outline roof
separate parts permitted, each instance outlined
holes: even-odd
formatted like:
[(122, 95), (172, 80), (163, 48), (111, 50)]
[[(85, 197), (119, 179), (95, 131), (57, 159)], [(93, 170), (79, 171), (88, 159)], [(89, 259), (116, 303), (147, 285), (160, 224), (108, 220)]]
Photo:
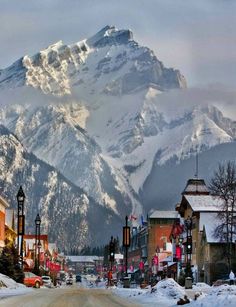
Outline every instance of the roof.
[(193, 211), (204, 211), (217, 212), (222, 210), (223, 202), (223, 201), (220, 197), (216, 196), (208, 195), (184, 195), (184, 197), (192, 208)]
[(199, 231), (203, 231), (204, 225), (209, 225), (208, 229), (215, 229), (216, 226), (218, 226), (218, 221), (219, 221), (217, 217), (218, 212), (201, 212), (200, 214), (199, 227)]
[[(199, 226), (200, 230), (205, 230), (206, 239), (208, 243), (226, 243), (226, 242), (221, 240), (219, 237), (215, 237), (214, 233), (217, 226), (221, 225), (221, 223), (222, 223), (218, 217), (216, 212), (212, 213), (207, 213), (205, 212), (200, 214), (200, 222)], [(233, 241), (235, 241), (236, 240), (236, 236), (234, 234), (233, 236)]]
[(177, 219), (178, 217), (178, 212), (176, 211), (159, 210), (158, 210), (153, 211), (150, 215), (149, 218), (154, 219), (154, 218), (163, 219), (167, 218), (168, 219)]
[(220, 238), (216, 238), (214, 235), (215, 230), (218, 225), (220, 225), (220, 221), (217, 217), (217, 213), (206, 213), (202, 214), (201, 212), (200, 225), (200, 230), (201, 230), (205, 229), (206, 239), (208, 243), (218, 243), (220, 242)]
[(72, 262), (92, 262), (92, 263), (99, 260), (103, 260), (103, 257), (95, 256), (66, 256), (66, 260), (70, 260)]
[(6, 200), (7, 199), (4, 199), (1, 195), (0, 197), (0, 204), (4, 206), (6, 208), (8, 208), (10, 206)]
[(199, 179), (195, 178), (193, 179), (189, 179), (183, 192), (182, 193), (183, 195), (192, 194), (196, 195), (197, 194), (209, 195), (209, 191), (206, 185), (204, 180), (203, 179)]

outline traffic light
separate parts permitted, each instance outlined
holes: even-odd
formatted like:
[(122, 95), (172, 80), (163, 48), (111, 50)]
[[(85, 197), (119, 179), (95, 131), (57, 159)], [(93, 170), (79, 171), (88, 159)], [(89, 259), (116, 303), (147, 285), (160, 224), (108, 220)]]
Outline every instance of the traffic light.
[(109, 251), (110, 261), (113, 262), (114, 262), (115, 258), (115, 243), (113, 239), (113, 238), (112, 236), (109, 246)]
[(188, 254), (192, 254), (192, 238), (190, 235), (188, 238), (187, 236), (186, 247), (186, 253)]

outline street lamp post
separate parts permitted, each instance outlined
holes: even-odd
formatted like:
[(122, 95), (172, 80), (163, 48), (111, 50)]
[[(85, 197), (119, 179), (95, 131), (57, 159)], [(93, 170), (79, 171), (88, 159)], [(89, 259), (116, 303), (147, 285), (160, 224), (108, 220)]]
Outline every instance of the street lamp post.
[(127, 272), (128, 262), (128, 249), (130, 245), (130, 227), (128, 225), (128, 216), (126, 216), (125, 221), (126, 219), (126, 224), (123, 228), (123, 246), (125, 249), (125, 274), (126, 278), (128, 276)]
[(191, 267), (191, 263), (192, 249), (192, 219), (189, 215), (188, 217), (185, 221), (185, 226), (187, 235), (186, 246), (186, 251), (187, 261), (186, 261), (189, 268)]
[(40, 240), (40, 231), (41, 219), (38, 213), (35, 220), (35, 268), (37, 272), (39, 272), (40, 256), (41, 241)]
[(23, 238), (25, 230), (25, 222), (24, 207), (25, 195), (23, 191), (22, 186), (20, 186), (19, 190), (16, 197), (17, 199), (18, 206), (17, 215), (17, 247), (19, 259), (19, 264), (22, 269), (23, 267)]

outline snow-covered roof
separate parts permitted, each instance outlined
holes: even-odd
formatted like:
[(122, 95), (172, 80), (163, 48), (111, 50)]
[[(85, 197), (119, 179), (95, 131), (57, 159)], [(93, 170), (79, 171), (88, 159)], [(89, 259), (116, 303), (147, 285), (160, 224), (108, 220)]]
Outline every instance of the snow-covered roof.
[(224, 201), (220, 198), (216, 196), (208, 195), (184, 195), (189, 204), (192, 208), (193, 211), (208, 211), (217, 212), (222, 210), (223, 202)]
[(216, 212), (202, 212), (200, 213), (199, 226), (199, 231), (203, 231), (204, 224), (209, 226), (208, 229), (214, 229), (219, 224), (217, 216), (218, 213)]
[(183, 192), (181, 193), (185, 195), (188, 194), (209, 194), (209, 191), (206, 185), (204, 180), (203, 179), (199, 179), (195, 178), (193, 179), (189, 179)]
[(148, 217), (152, 219), (157, 218), (166, 218), (170, 219), (171, 218), (175, 219), (178, 218), (178, 212), (176, 211), (159, 210), (158, 210), (154, 210), (156, 211), (152, 212), (150, 216)]
[(218, 217), (217, 219), (217, 213), (201, 213), (200, 220), (200, 226), (199, 224), (200, 230), (203, 230), (205, 228), (206, 239), (208, 243), (216, 243), (220, 242), (220, 239), (215, 237), (214, 233), (217, 226), (219, 226), (221, 222), (220, 221)]
[(205, 231), (207, 242), (210, 243), (215, 243), (220, 242), (219, 238), (214, 237), (214, 233), (216, 228), (220, 223), (220, 221), (218, 217), (216, 212), (201, 212), (200, 215), (199, 230), (202, 231), (205, 227)]
[[(205, 229), (206, 238), (208, 243), (218, 243), (223, 242), (219, 239), (221, 238), (216, 238), (214, 234), (215, 232), (216, 227), (220, 225), (221, 223), (220, 219), (217, 217), (217, 213), (215, 212), (201, 212), (200, 215), (200, 222), (199, 227), (200, 231), (204, 229)], [(234, 242), (236, 240), (236, 236), (234, 234), (233, 239)]]
[(103, 257), (95, 256), (66, 256), (66, 260), (70, 260), (72, 262), (92, 262), (92, 263), (99, 260), (103, 260)]

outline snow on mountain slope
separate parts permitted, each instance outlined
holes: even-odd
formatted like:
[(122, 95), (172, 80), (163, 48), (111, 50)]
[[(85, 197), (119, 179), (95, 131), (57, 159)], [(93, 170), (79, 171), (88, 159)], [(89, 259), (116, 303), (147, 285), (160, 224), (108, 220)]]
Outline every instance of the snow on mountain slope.
[[(7, 198), (11, 206), (16, 207), (16, 202), (15, 197), (20, 185), (22, 185), (26, 196), (25, 208), (27, 232), (34, 233), (35, 229), (34, 220), (38, 212), (42, 220), (42, 233), (49, 233), (49, 241), (55, 241), (61, 249), (69, 250), (72, 248), (81, 248), (87, 245), (91, 245), (95, 246), (107, 242), (114, 230), (118, 231), (122, 226), (127, 207), (122, 204), (119, 208), (119, 212), (116, 213), (109, 208), (102, 206), (97, 203), (82, 190), (69, 181), (55, 169), (26, 151), (17, 138), (7, 130), (4, 126), (0, 125), (0, 179), (1, 195)], [(98, 232), (95, 226), (100, 218), (103, 222), (100, 225), (100, 231)]]
[(141, 46), (133, 40), (132, 32), (128, 30), (117, 30), (115, 27), (107, 26), (94, 36), (90, 38), (71, 45), (64, 45), (61, 41), (41, 51), (33, 56), (25, 56), (20, 60), (1, 72), (0, 77), (0, 87), (15, 87), (21, 85), (23, 81), (26, 84), (40, 89), (45, 93), (52, 93), (56, 95), (61, 95), (70, 94), (73, 87), (77, 87), (80, 91), (86, 95), (93, 93), (104, 93), (115, 95), (129, 93), (139, 88), (153, 84), (162, 90), (173, 88), (185, 87), (186, 83), (184, 78), (178, 70), (170, 69), (165, 68), (149, 48)]
[[(64, 175), (75, 184), (83, 189), (99, 203), (111, 209), (116, 213), (120, 211), (119, 207), (125, 204), (128, 208), (132, 203), (137, 210), (140, 205), (129, 191), (129, 188), (125, 187), (123, 181), (107, 163), (102, 157), (100, 148), (96, 144), (87, 134), (85, 130), (78, 124), (83, 122), (87, 114), (83, 106), (76, 105), (76, 109), (72, 103), (71, 105), (52, 105), (30, 108), (30, 106), (11, 106), (11, 108), (2, 109), (0, 112), (1, 121), (12, 131), (17, 135), (29, 151), (33, 152), (41, 159), (60, 170)], [(77, 115), (80, 119), (76, 121), (70, 116), (70, 112)]]
[(89, 116), (86, 123), (86, 129), (91, 136), (93, 136), (102, 149), (104, 157), (112, 157), (109, 162), (118, 168), (124, 168), (129, 179), (129, 182), (136, 192), (141, 189), (152, 168), (154, 160), (157, 157), (154, 162), (162, 165), (175, 156), (178, 160), (186, 159), (195, 154), (213, 147), (219, 144), (233, 141), (235, 139), (236, 123), (232, 120), (223, 116), (222, 112), (212, 103), (207, 102), (203, 100), (198, 103), (191, 103), (191, 101), (186, 105), (178, 101), (163, 99), (163, 95), (168, 96), (168, 93), (162, 94), (156, 89), (150, 88), (137, 93), (116, 98), (111, 101), (103, 97), (95, 110), (89, 109)]
[[(138, 213), (142, 211), (139, 195), (155, 164), (162, 166), (175, 157), (177, 163), (194, 155), (197, 151), (202, 152), (222, 143), (232, 142), (235, 138), (236, 128), (235, 119), (228, 119), (218, 107), (217, 96), (214, 101), (202, 96), (200, 92), (196, 92), (194, 101), (183, 99), (182, 93), (187, 93), (185, 80), (178, 70), (165, 67), (149, 48), (141, 46), (133, 40), (133, 33), (129, 30), (118, 30), (114, 27), (107, 26), (90, 38), (71, 45), (64, 45), (61, 41), (41, 51), (33, 56), (26, 56), (0, 72), (0, 91), (12, 89), (16, 93), (22, 88), (31, 90), (30, 96), (26, 92), (7, 100), (6, 96), (0, 96), (6, 106), (0, 110), (0, 121), (17, 135), (27, 149), (55, 167), (78, 186), (82, 188), (98, 202), (115, 213), (120, 212), (120, 203), (129, 207), (131, 203), (134, 212)], [(44, 94), (39, 98), (31, 93), (35, 88), (35, 94), (40, 91)]]

